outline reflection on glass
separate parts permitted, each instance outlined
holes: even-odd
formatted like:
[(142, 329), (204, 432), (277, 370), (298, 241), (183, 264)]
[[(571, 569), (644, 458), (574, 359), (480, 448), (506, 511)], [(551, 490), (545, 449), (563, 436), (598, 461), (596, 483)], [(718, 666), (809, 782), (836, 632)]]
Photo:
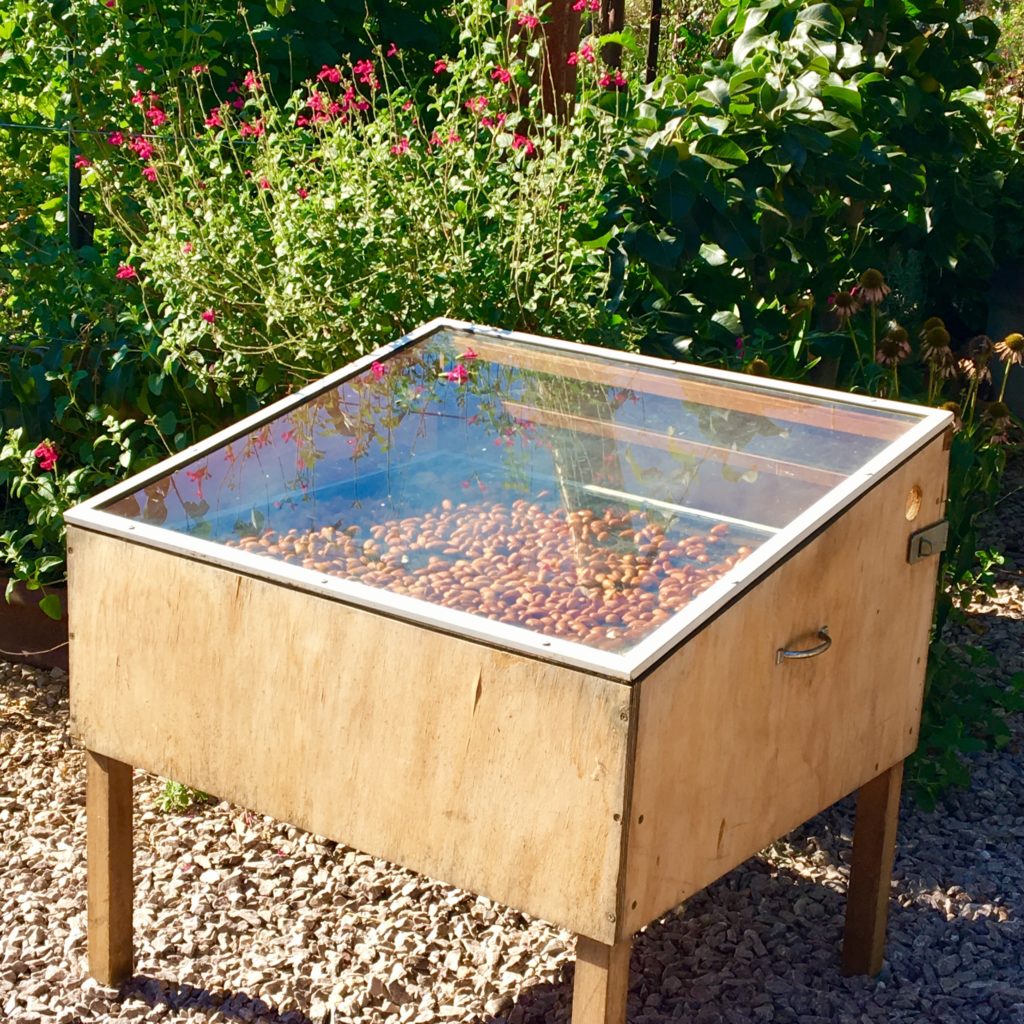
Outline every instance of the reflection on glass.
[(919, 421), (915, 417), (775, 392), (760, 383), (736, 384), (504, 339), (441, 329), (261, 427), (106, 508), (113, 513), (442, 606), (607, 650), (625, 652), (672, 616), (784, 525)]

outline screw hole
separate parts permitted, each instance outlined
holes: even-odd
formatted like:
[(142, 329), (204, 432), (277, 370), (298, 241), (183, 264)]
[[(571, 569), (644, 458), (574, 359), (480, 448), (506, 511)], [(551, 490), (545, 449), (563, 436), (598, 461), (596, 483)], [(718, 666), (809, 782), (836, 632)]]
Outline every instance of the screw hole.
[(616, 812), (613, 816), (613, 820), (618, 823), (621, 819), (621, 815), (617, 813)]
[(636, 909), (638, 904), (636, 900), (634, 900), (631, 905), (631, 909), (635, 910)]
[(638, 824), (642, 824), (644, 821), (644, 816), (645, 815), (641, 814), (638, 819)]

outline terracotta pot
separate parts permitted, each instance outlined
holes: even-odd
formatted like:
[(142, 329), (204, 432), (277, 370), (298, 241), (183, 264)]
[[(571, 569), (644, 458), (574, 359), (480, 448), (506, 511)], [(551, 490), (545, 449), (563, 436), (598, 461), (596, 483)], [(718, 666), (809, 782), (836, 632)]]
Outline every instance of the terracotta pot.
[(44, 594), (39, 591), (29, 591), (20, 583), (15, 585), (9, 602), (3, 598), (9, 578), (0, 573), (0, 659), (45, 668), (58, 668), (68, 671), (68, 630), (66, 589), (64, 585), (48, 587), (46, 593), (56, 593), (61, 599), (62, 615), (60, 620), (51, 619), (37, 607)]

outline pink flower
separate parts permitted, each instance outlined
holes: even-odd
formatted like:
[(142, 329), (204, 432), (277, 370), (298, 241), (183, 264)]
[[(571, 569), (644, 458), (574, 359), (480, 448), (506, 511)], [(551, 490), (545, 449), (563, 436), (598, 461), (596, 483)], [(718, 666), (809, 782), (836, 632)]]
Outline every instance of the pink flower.
[(375, 360), (371, 365), (370, 369), (372, 374), (375, 379), (380, 380), (387, 374), (388, 370), (387, 366)]
[(145, 112), (145, 117), (151, 122), (154, 127), (158, 127), (164, 124), (167, 120), (167, 116), (164, 111), (156, 107), (150, 107)]
[(216, 322), (216, 313), (212, 308), (208, 308), (201, 313), (201, 319), (207, 323), (212, 324)]
[(509, 83), (511, 80), (511, 73), (508, 69), (498, 66), (491, 71), (491, 78), (496, 81), (503, 83)]
[(385, 55), (385, 56), (389, 58), (395, 56), (400, 52), (397, 46), (393, 41), (389, 47)]
[(303, 115), (296, 116), (295, 123), (296, 127), (306, 127), (311, 123), (309, 118)]
[(473, 360), (478, 358), (478, 355), (471, 347), (457, 357), (460, 360)]
[(295, 437), (295, 432), (291, 429), (287, 429), (281, 433), (281, 441), (286, 443), (292, 441)]
[(138, 277), (137, 270), (128, 264), (120, 263), (114, 277), (120, 280), (126, 280), (135, 279)]
[(91, 161), (83, 155), (79, 154), (75, 156), (74, 163), (74, 167), (77, 169), (84, 169), (91, 166)]
[(230, 104), (234, 109), (239, 110), (243, 109), (245, 104), (244, 100), (240, 96)]
[(114, 130), (107, 137), (108, 144), (118, 147), (123, 146), (125, 139), (124, 134), (118, 130)]
[(259, 185), (260, 189), (265, 190), (270, 190), (272, 186), (269, 180), (264, 176), (259, 179)]
[(309, 192), (304, 188), (300, 186), (295, 190), (300, 199), (305, 199), (309, 197)]
[(263, 135), (265, 130), (263, 121), (260, 119), (251, 123), (247, 122), (242, 122), (239, 129), (241, 137), (258, 137)]
[(445, 378), (450, 382), (461, 384), (468, 380), (469, 375), (467, 369), (461, 363), (457, 363), (454, 367), (445, 374)]
[(461, 137), (458, 133), (454, 131), (450, 131), (447, 138), (448, 143), (451, 144), (461, 141)]
[(137, 105), (143, 105), (146, 101), (146, 97), (140, 90), (136, 90), (130, 100), (131, 103)]
[(105, 6), (111, 9), (115, 7), (115, 0), (105, 0)]
[(336, 67), (332, 67), (325, 64), (317, 75), (317, 79), (321, 81), (326, 81), (337, 84), (341, 79), (341, 75), (340, 70)]
[(367, 59), (363, 59), (353, 66), (353, 73), (361, 83), (369, 85), (374, 88), (378, 87), (378, 83), (374, 75), (374, 67), (372, 62)]
[(397, 144), (391, 146), (390, 149), (391, 153), (396, 156), (402, 155), (408, 152), (409, 148), (409, 142), (408, 138), (403, 136)]
[(129, 148), (131, 148), (142, 161), (148, 160), (155, 154), (155, 147), (148, 141), (139, 136), (135, 136), (129, 144)]
[(413, 102), (411, 99), (407, 99), (402, 105), (401, 109), (404, 111), (410, 110), (413, 106)]
[(577, 65), (579, 57), (577, 52), (573, 51), (568, 54), (567, 60), (567, 64), (573, 66)]
[(210, 108), (209, 115), (204, 122), (207, 127), (223, 127), (223, 122), (221, 118), (219, 108)]
[(535, 145), (525, 136), (515, 132), (513, 139), (512, 148), (517, 149), (524, 148), (527, 156), (532, 156), (535, 152)]
[(596, 59), (595, 52), (591, 44), (585, 42), (582, 45), (579, 52), (580, 57), (588, 63), (594, 63)]
[(37, 446), (33, 452), (39, 463), (40, 469), (44, 471), (50, 471), (54, 469), (58, 460), (58, 453), (56, 447), (48, 441), (44, 441)]
[(155, 167), (151, 166), (147, 166), (142, 169), (142, 175), (151, 183), (157, 181), (158, 173)]
[(627, 80), (619, 70), (616, 70), (613, 75), (607, 72), (602, 75), (597, 82), (603, 88), (619, 91), (627, 87)]
[(203, 481), (213, 476), (205, 465), (196, 469), (186, 471), (186, 477), (196, 484), (197, 490), (197, 496), (201, 501), (203, 498)]
[(202, 64), (198, 64), (191, 67), (191, 72), (196, 75), (205, 73), (208, 71), (208, 67)]
[(251, 70), (249, 70), (244, 77), (243, 82), (244, 86), (249, 89), (254, 91), (263, 88), (255, 72)]
[(522, 14), (518, 20), (518, 25), (525, 28), (531, 29), (536, 28), (539, 24), (539, 18), (532, 14)]
[(182, 253), (187, 255), (192, 253), (194, 247), (191, 242), (187, 242), (183, 244), (181, 249)]
[(471, 98), (465, 102), (464, 107), (471, 112), (480, 112), (488, 106), (489, 102), (488, 98), (485, 96), (480, 96), (475, 98)]
[(436, 59), (433, 71), (434, 75), (439, 75), (447, 71), (448, 66), (445, 60), (441, 59)]

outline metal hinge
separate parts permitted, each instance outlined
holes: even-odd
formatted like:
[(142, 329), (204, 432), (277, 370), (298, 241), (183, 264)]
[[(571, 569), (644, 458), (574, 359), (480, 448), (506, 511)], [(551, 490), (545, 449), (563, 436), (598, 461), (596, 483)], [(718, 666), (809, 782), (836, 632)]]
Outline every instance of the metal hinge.
[(907, 561), (912, 564), (930, 556), (937, 555), (946, 549), (949, 529), (949, 524), (947, 520), (942, 520), (910, 535)]

